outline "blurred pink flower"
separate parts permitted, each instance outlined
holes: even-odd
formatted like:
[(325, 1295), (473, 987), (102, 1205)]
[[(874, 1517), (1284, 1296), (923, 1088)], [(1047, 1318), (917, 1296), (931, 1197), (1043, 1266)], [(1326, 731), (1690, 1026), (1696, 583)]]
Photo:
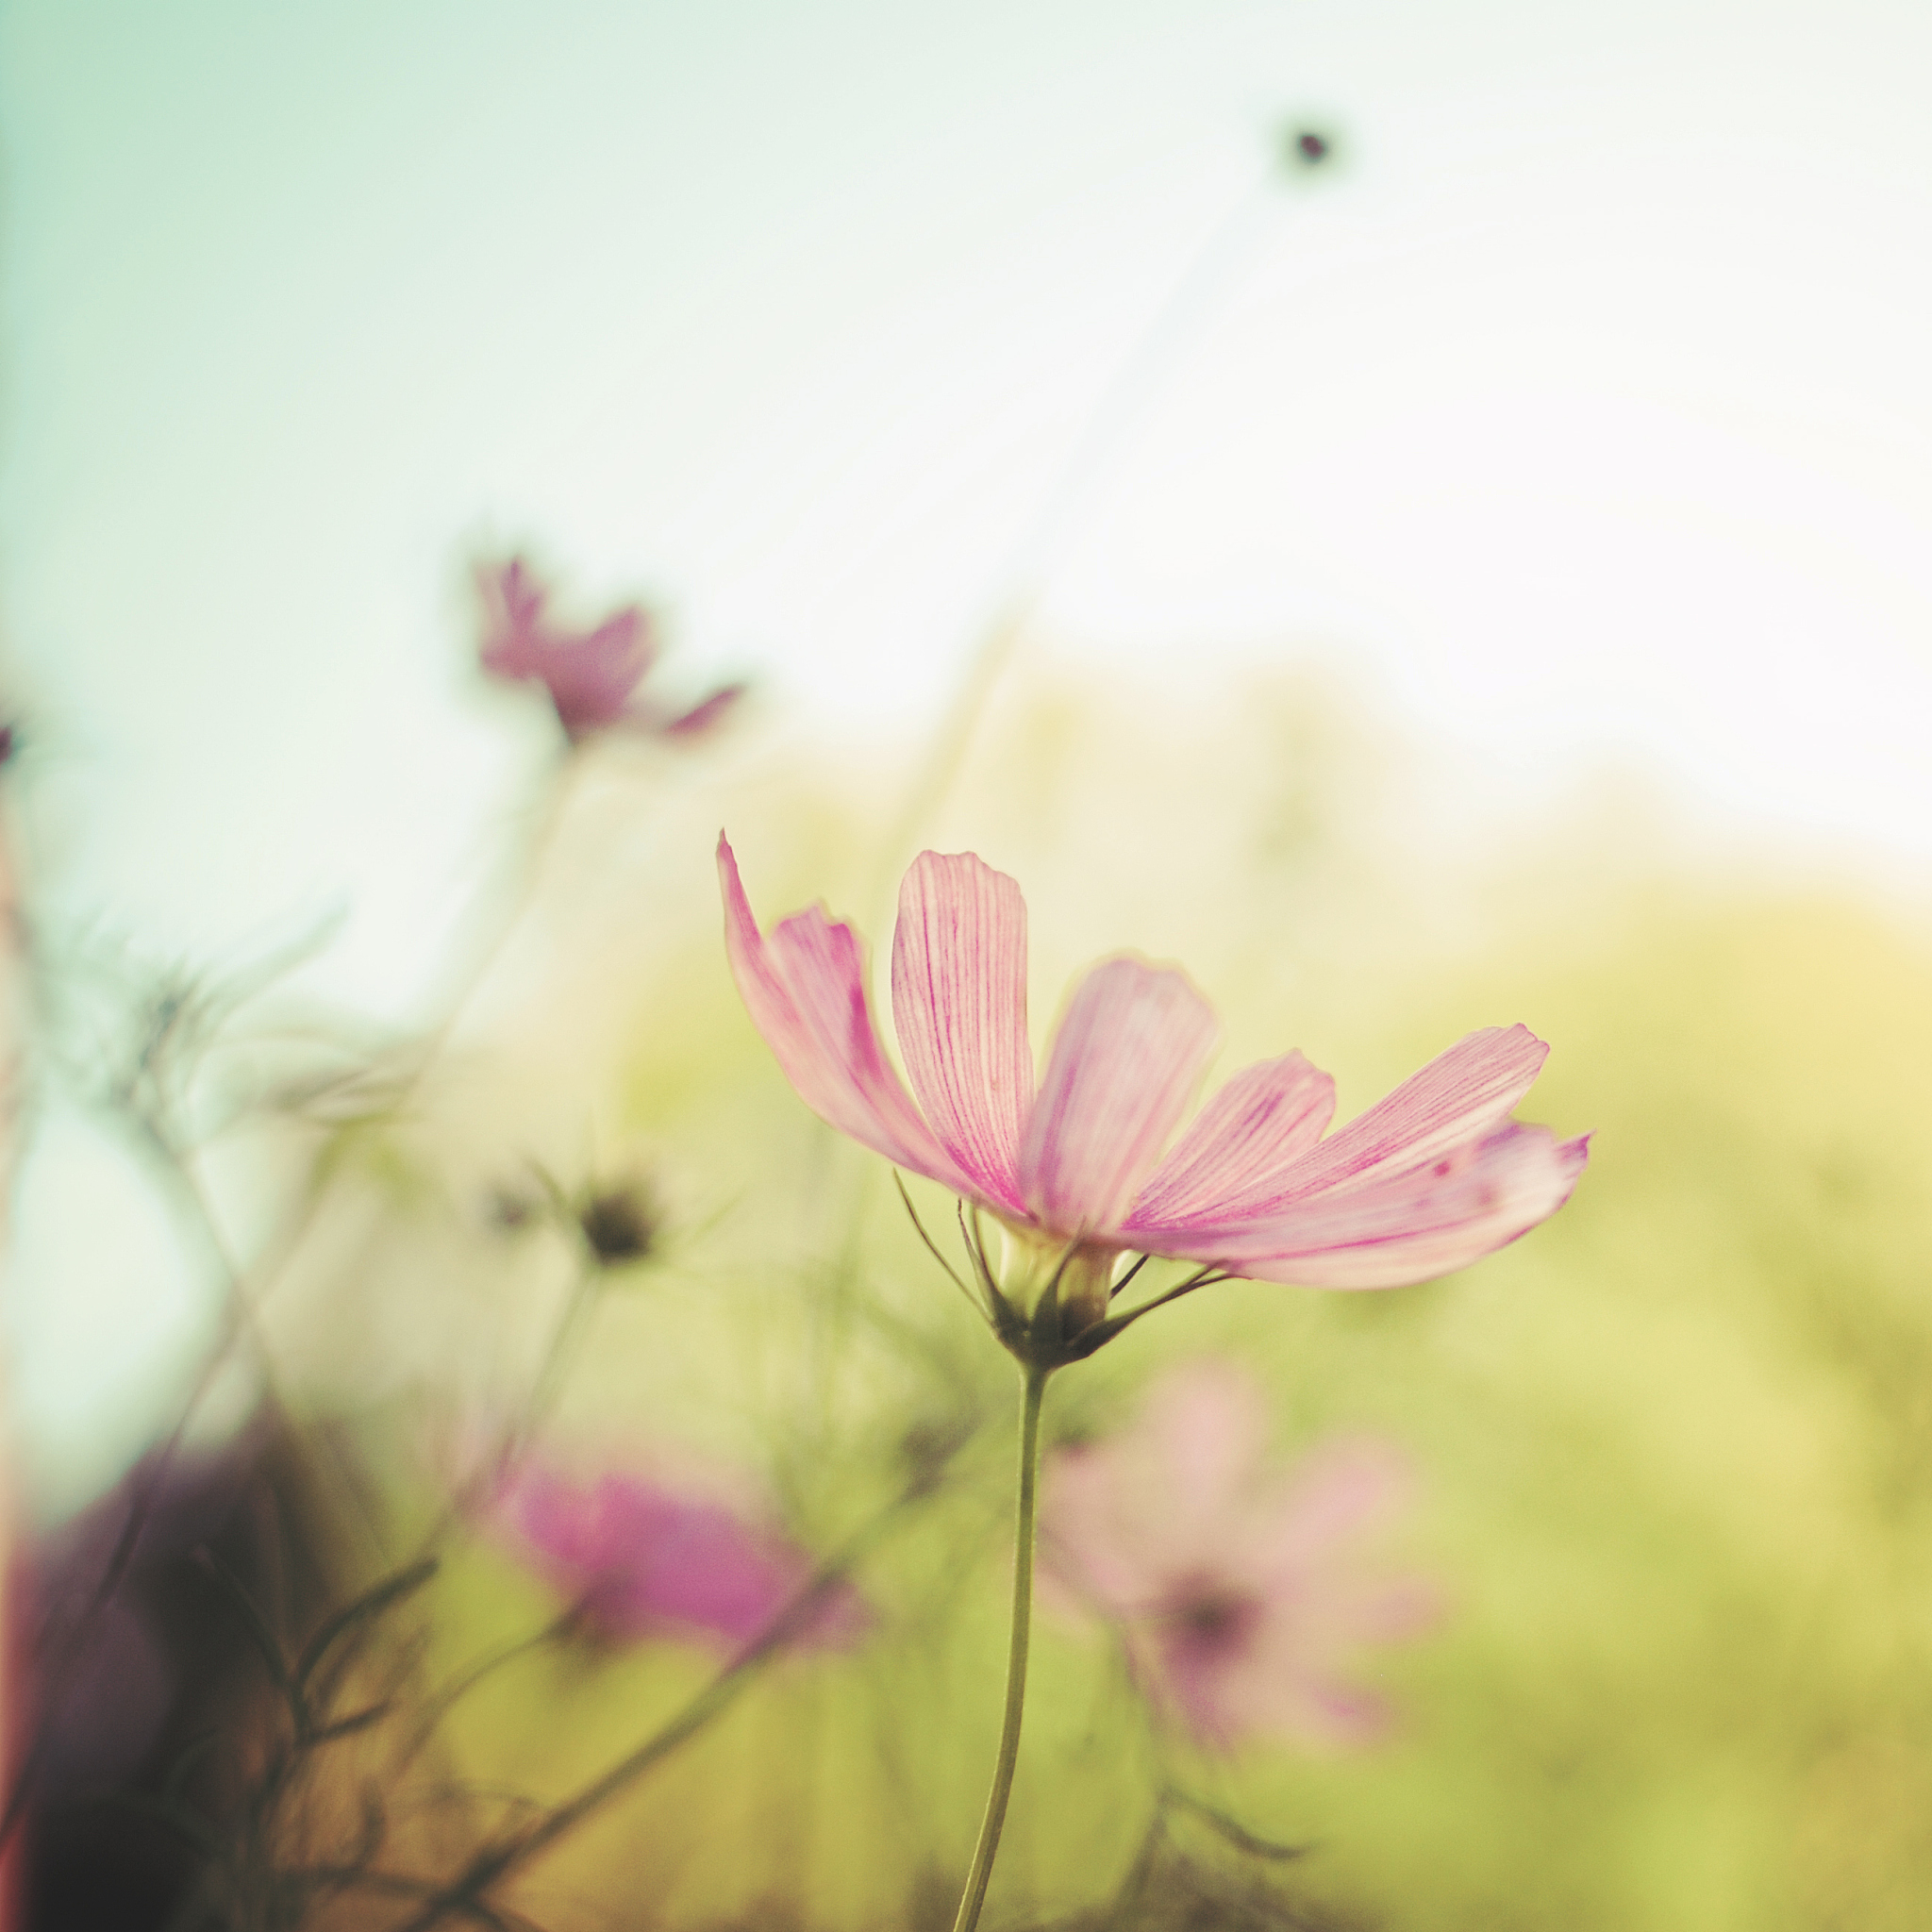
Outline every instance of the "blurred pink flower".
[[(608, 1641), (624, 1641), (655, 1636), (716, 1641), (726, 1652), (739, 1653), (758, 1641), (809, 1584), (815, 1567), (808, 1555), (775, 1529), (725, 1502), (640, 1475), (606, 1473), (585, 1485), (538, 1467), (511, 1475), (496, 1497), (495, 1518), (555, 1588), (575, 1599), (588, 1626)], [(870, 1627), (871, 1614), (856, 1590), (841, 1581), (830, 1587), (788, 1641), (803, 1648), (847, 1648)]]
[(1537, 1226), (1566, 1200), (1586, 1161), (1587, 1139), (1564, 1141), (1508, 1118), (1539, 1072), (1548, 1048), (1523, 1025), (1473, 1032), (1341, 1131), (1323, 1138), (1334, 1111), (1334, 1082), (1296, 1053), (1252, 1066), (1230, 1079), (1168, 1149), (1217, 1039), (1213, 1012), (1182, 972), (1123, 955), (1095, 965), (1074, 990), (1036, 1087), (1026, 1016), (1026, 910), (1016, 882), (970, 855), (921, 854), (902, 885), (891, 964), (892, 1012), (916, 1106), (880, 1048), (866, 997), (859, 939), (815, 906), (760, 936), (726, 840), (718, 846), (729, 963), (751, 1017), (801, 1098), (829, 1124), (901, 1166), (933, 1179), (1057, 1250), (1077, 1241), (1102, 1284), (1114, 1255), (1128, 1250), (1208, 1263), (1230, 1274), (1327, 1288), (1368, 1289), (1415, 1282), (1464, 1266)]
[(1225, 1751), (1249, 1734), (1290, 1733), (1316, 1742), (1358, 1743), (1375, 1736), (1388, 1722), (1383, 1703), (1336, 1674), (1358, 1648), (1426, 1628), (1440, 1613), (1436, 1593), (1421, 1579), (1377, 1577), (1359, 1567), (1349, 1545), (1388, 1517), (1411, 1489), (1409, 1465), (1391, 1445), (1369, 1439), (1334, 1440), (1282, 1474), (1266, 1463), (1270, 1405), (1260, 1384), (1232, 1365), (1204, 1360), (1170, 1372), (1154, 1386), (1135, 1424), (1107, 1442), (1058, 1451), (1047, 1464), (1040, 1556), (1049, 1598), (1093, 1611), (1120, 1627), (1135, 1676), (1157, 1707), (1203, 1744)]
[(593, 630), (563, 629), (545, 616), (548, 589), (539, 583), (520, 556), (504, 563), (476, 566), (475, 576), (484, 610), (485, 629), (478, 655), (485, 672), (506, 681), (536, 680), (545, 685), (566, 735), (574, 742), (600, 729), (624, 728), (673, 739), (695, 738), (714, 726), (742, 693), (741, 685), (726, 685), (683, 713), (669, 712), (634, 696), (658, 655), (648, 613), (635, 603), (613, 611)]

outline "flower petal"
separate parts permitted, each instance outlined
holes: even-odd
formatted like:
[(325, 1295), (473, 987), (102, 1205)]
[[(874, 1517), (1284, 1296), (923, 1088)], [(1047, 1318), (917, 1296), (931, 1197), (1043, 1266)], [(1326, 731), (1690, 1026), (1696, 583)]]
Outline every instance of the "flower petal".
[(693, 707), (656, 724), (657, 734), (668, 739), (692, 741), (709, 734), (743, 697), (748, 688), (742, 681), (734, 681), (719, 688)]
[(1256, 1378), (1236, 1364), (1208, 1357), (1167, 1372), (1151, 1389), (1134, 1424), (1113, 1439), (1058, 1451), (1047, 1460), (1041, 1517), (1042, 1573), (1058, 1578), (1067, 1591), (1118, 1617), (1161, 1616), (1206, 1577), (1229, 1584), (1266, 1568), (1276, 1541), (1272, 1524), (1254, 1522), (1256, 1476), (1266, 1456), (1271, 1419), (1267, 1391)]
[(1455, 1271), (1510, 1242), (1546, 1219), (1567, 1200), (1587, 1160), (1588, 1137), (1557, 1143), (1546, 1128), (1508, 1124), (1430, 1162), (1355, 1181), (1297, 1201), (1271, 1224), (1254, 1224), (1176, 1252), (1217, 1263), (1241, 1275), (1324, 1288), (1368, 1289), (1410, 1284)]
[(1321, 1559), (1335, 1544), (1358, 1537), (1411, 1502), (1416, 1489), (1415, 1466), (1391, 1442), (1371, 1436), (1332, 1439), (1304, 1457), (1268, 1507), (1273, 1532), (1268, 1552), (1269, 1571), (1286, 1577)]
[(1163, 1548), (1135, 1507), (1145, 1495), (1123, 1485), (1119, 1444), (1084, 1444), (1061, 1450), (1049, 1458), (1042, 1477), (1040, 1514), (1041, 1581), (1044, 1594), (1068, 1612), (1091, 1607), (1111, 1616), (1141, 1612), (1157, 1598), (1162, 1576)]
[(914, 861), (901, 888), (891, 974), (894, 1023), (912, 1091), (947, 1153), (973, 1180), (974, 1193), (1016, 1217), (1025, 1218), (1018, 1179), (1019, 1148), (1033, 1095), (1033, 1070), (1026, 1018), (1026, 911), (1017, 882), (969, 854), (945, 856), (926, 851)]
[(1313, 1746), (1357, 1748), (1372, 1743), (1390, 1730), (1394, 1716), (1387, 1701), (1371, 1689), (1347, 1683), (1338, 1673), (1348, 1646), (1321, 1641), (1291, 1617), (1274, 1616), (1267, 1619), (1246, 1653), (1201, 1687), (1208, 1721), (1196, 1709), (1186, 1712), (1198, 1738), (1211, 1747), (1227, 1752), (1245, 1738), (1259, 1735), (1292, 1736)]
[[(574, 1482), (538, 1467), (511, 1476), (495, 1500), (495, 1513), (555, 1587), (578, 1598), (583, 1614), (608, 1639), (626, 1640), (663, 1634), (719, 1639), (735, 1650), (758, 1640), (795, 1599), (811, 1574), (808, 1556), (775, 1530), (719, 1500), (678, 1491), (650, 1478), (608, 1474), (590, 1484)], [(845, 1647), (865, 1632), (871, 1621), (868, 1607), (849, 1586), (840, 1586), (792, 1636), (804, 1647)]]
[(556, 638), (538, 655), (536, 673), (549, 689), (559, 721), (574, 737), (616, 722), (657, 654), (647, 617), (641, 608), (633, 605), (617, 611), (591, 633)]
[(849, 925), (830, 923), (818, 907), (780, 923), (768, 941), (761, 937), (742, 888), (732, 850), (721, 834), (717, 858), (724, 899), (726, 949), (735, 980), (752, 1019), (799, 1096), (828, 1124), (893, 1161), (970, 1197), (976, 1190), (936, 1140), (883, 1056), (866, 1000), (858, 942)]
[(1550, 1049), (1526, 1027), (1480, 1028), (1442, 1053), (1383, 1099), (1325, 1140), (1293, 1176), (1291, 1196), (1300, 1197), (1392, 1164), (1407, 1170), (1470, 1141), (1508, 1115), (1531, 1087)]
[(1063, 1235), (1110, 1233), (1178, 1120), (1216, 1039), (1213, 1012), (1182, 973), (1124, 957), (1104, 961), (1084, 978), (1060, 1024), (1026, 1128), (1019, 1170), (1024, 1198), (1047, 1227)]
[(1334, 1111), (1334, 1082), (1297, 1052), (1247, 1068), (1222, 1087), (1135, 1198), (1123, 1233), (1183, 1233), (1196, 1222), (1219, 1226), (1263, 1211), (1279, 1202), (1286, 1172), (1315, 1146)]
[(499, 565), (475, 565), (473, 575), (484, 614), (484, 636), (479, 648), (479, 661), (489, 674), (510, 681), (539, 675), (535, 658), (544, 595), (519, 557)]
[(1157, 1455), (1158, 1463), (1141, 1475), (1141, 1488), (1158, 1487), (1161, 1507), (1198, 1526), (1212, 1525), (1225, 1535), (1231, 1511), (1266, 1456), (1271, 1421), (1268, 1392), (1256, 1376), (1235, 1363), (1208, 1357), (1168, 1371), (1146, 1398), (1135, 1436)]

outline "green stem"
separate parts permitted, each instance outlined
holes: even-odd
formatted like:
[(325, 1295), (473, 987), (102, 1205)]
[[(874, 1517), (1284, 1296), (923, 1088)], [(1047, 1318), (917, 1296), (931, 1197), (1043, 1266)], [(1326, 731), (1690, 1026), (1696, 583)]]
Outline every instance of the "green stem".
[(824, 1564), (762, 1635), (698, 1691), (675, 1717), (618, 1762), (517, 1835), (477, 1852), (455, 1881), (432, 1892), (420, 1911), (406, 1922), (400, 1932), (430, 1932), (454, 1916), (476, 1917), (489, 1911), (481, 1896), (495, 1883), (533, 1861), (721, 1714), (769, 1661), (785, 1648), (906, 1507), (926, 1491), (929, 1481), (906, 1490), (847, 1541), (842, 1551)]
[(1041, 1421), (1043, 1394), (1052, 1367), (1030, 1362), (1024, 1366), (1012, 1607), (1003, 1727), (993, 1777), (975, 1850), (953, 1931), (973, 1932), (978, 1924), (1003, 1828), (1016, 1766), (1024, 1710), (1030, 1632)]
[(526, 1401), (521, 1424), (511, 1424), (492, 1475), (505, 1474), (521, 1463), (532, 1439), (547, 1420), (572, 1368), (584, 1327), (603, 1284), (603, 1271), (593, 1260), (585, 1262), (554, 1328)]

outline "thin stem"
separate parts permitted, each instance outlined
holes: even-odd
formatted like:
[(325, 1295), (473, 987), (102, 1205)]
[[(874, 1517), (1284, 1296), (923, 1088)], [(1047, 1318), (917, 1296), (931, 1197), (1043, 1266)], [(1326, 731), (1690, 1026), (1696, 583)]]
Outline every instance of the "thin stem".
[(898, 1171), (893, 1169), (894, 1182), (911, 1223), (927, 1250), (982, 1319), (987, 1318), (988, 1310), (978, 1296), (968, 1287), (963, 1279), (945, 1258), (924, 1228)]
[(804, 1629), (827, 1597), (897, 1515), (921, 1491), (915, 1487), (904, 1491), (849, 1539), (842, 1551), (821, 1566), (760, 1637), (741, 1653), (691, 1698), (676, 1715), (598, 1776), (515, 1836), (476, 1852), (458, 1878), (440, 1889), (399, 1932), (428, 1932), (455, 1915), (474, 1915), (482, 1908), (482, 1895), (494, 1884), (531, 1862), (718, 1717), (768, 1663)]
[(1030, 1633), (1041, 1422), (1043, 1394), (1052, 1368), (1029, 1362), (1024, 1368), (1015, 1539), (1014, 1579), (1004, 1720), (993, 1777), (975, 1850), (953, 1931), (973, 1932), (979, 1921), (1004, 1824), (1016, 1766), (1024, 1711)]
[(487, 879), (460, 916), (473, 931), (455, 936), (469, 943), (458, 947), (454, 974), (441, 991), (441, 1014), (418, 1044), (411, 1065), (403, 1074), (392, 1103), (397, 1110), (413, 1096), (442, 1054), (495, 963), (523, 924), (533, 904), (537, 885), (586, 763), (577, 745), (564, 748), (541, 787), (533, 820), (525, 826), (520, 849), (512, 852), (508, 878)]
[(1167, 1838), (1167, 1821), (1170, 1799), (1164, 1788), (1157, 1796), (1154, 1810), (1141, 1846), (1114, 1900), (1109, 1923), (1120, 1925), (1131, 1924), (1130, 1915), (1135, 1913)]
[[(1007, 574), (1012, 587), (969, 658), (965, 674), (881, 853), (884, 864), (892, 865), (943, 803), (965, 760), (991, 699), (1037, 609), (1057, 558), (1063, 554), (1103, 479), (1115, 473), (1133, 430), (1194, 345), (1260, 235), (1270, 183), (1266, 177), (1250, 184), (1185, 265), (1117, 371), (1103, 389), (1066, 463), (1057, 474), (1024, 535)], [(873, 897), (886, 891), (883, 874)]]
[(1289, 1844), (1255, 1834), (1223, 1810), (1169, 1781), (1163, 1788), (1159, 1797), (1163, 1807), (1179, 1807), (1205, 1822), (1230, 1844), (1255, 1857), (1274, 1861), (1288, 1861), (1305, 1857), (1312, 1846)]
[(998, 1286), (986, 1257), (983, 1237), (980, 1231), (977, 1206), (972, 1209), (972, 1220), (969, 1227), (967, 1206), (963, 1200), (955, 1202), (962, 1239), (983, 1293), (988, 1299), (989, 1307), (997, 1309), (1000, 1300)]
[[(217, 1379), (237, 1341), (245, 1335), (256, 1342), (266, 1388), (274, 1396), (267, 1352), (241, 1274), (210, 1207), (182, 1158), (150, 1118), (137, 1113), (132, 1122), (136, 1141), (192, 1215), (223, 1279), (222, 1325), (169, 1435), (128, 1474), (126, 1514), (93, 1588), (63, 1625), (58, 1613), (51, 1613), (41, 1638), (40, 1668), (46, 1707), (57, 1707), (79, 1668), (92, 1625), (119, 1592), (183, 1445), (195, 1412)], [(0, 1850), (5, 1847), (21, 1822), (43, 1769), (52, 1733), (44, 1723), (36, 1728), (0, 1811)]]
[(1237, 1277), (1213, 1266), (1205, 1267), (1174, 1287), (1124, 1312), (1109, 1316), (1084, 1331), (1076, 1341), (1080, 1354), (1087, 1355), (1116, 1337), (1142, 1317), (1197, 1289)]
[[(272, 1364), (259, 1326), (259, 1307), (300, 1246), (329, 1191), (330, 1176), (314, 1178), (268, 1255), (245, 1271), (230, 1252), (213, 1210), (185, 1158), (149, 1114), (124, 1099), (140, 1143), (198, 1220), (224, 1281), (222, 1323), (167, 1435), (130, 1484), (129, 1510), (97, 1582), (64, 1631), (48, 1629), (41, 1667), (49, 1705), (56, 1705), (75, 1670), (87, 1632), (119, 1592), (158, 1500), (197, 1413), (243, 1338), (255, 1341), (265, 1386), (273, 1396)], [(492, 963), (522, 921), (581, 762), (570, 752), (542, 794), (539, 819), (518, 858), (506, 908), (445, 995), (444, 1012), (422, 1041), (391, 1099), (399, 1114), (441, 1053)], [(19, 1826), (44, 1767), (50, 1734), (42, 1724), (24, 1753), (0, 1809), (0, 1851)], [(471, 918), (485, 908), (481, 894)]]
[(501, 1645), (463, 1670), (456, 1677), (430, 1697), (409, 1739), (391, 1767), (391, 1776), (396, 1776), (416, 1758), (451, 1707), (503, 1666), (558, 1641), (575, 1623), (575, 1610), (556, 1619), (534, 1633)]
[(603, 1285), (603, 1270), (594, 1259), (585, 1262), (556, 1324), (525, 1406), (523, 1421), (509, 1428), (498, 1460), (497, 1474), (508, 1474), (518, 1465), (558, 1398), (581, 1341), (583, 1331)]
[(516, 1474), (563, 1385), (585, 1324), (599, 1296), (603, 1272), (593, 1260), (584, 1264), (560, 1310), (521, 1414), (506, 1426), (495, 1447), (459, 1481), (416, 1547), (419, 1561), (438, 1547), (452, 1528)]

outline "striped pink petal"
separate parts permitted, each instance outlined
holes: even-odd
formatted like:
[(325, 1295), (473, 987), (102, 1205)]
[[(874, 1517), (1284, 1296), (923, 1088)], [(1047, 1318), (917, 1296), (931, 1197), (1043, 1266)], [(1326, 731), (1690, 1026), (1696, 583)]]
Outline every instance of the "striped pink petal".
[(1472, 1033), (1340, 1132), (1322, 1138), (1333, 1106), (1331, 1082), (1296, 1053), (1248, 1069), (1227, 1084), (1162, 1161), (1216, 1034), (1212, 1012), (1182, 974), (1124, 957), (1102, 963), (1075, 989), (1032, 1102), (1024, 1014), (1025, 907), (1015, 884), (970, 855), (922, 855), (904, 883), (893, 959), (893, 1003), (917, 1107), (885, 1059), (865, 1000), (858, 943), (850, 928), (809, 910), (760, 940), (726, 842), (720, 841), (729, 956), (751, 1014), (802, 1097), (829, 1123), (891, 1159), (1005, 1215), (1067, 1240), (1216, 1264), (1234, 1274), (1335, 1288), (1375, 1288), (1418, 1281), (1461, 1267), (1528, 1231), (1566, 1200), (1588, 1157), (1586, 1141), (1563, 1142), (1508, 1120), (1546, 1058), (1546, 1046), (1523, 1025)]
[(1478, 1029), (1445, 1051), (1369, 1109), (1329, 1137), (1294, 1174), (1293, 1192), (1300, 1196), (1390, 1165), (1410, 1168), (1465, 1142), (1507, 1116), (1532, 1085), (1550, 1049), (1524, 1025)]
[[(1228, 1086), (1149, 1184), (1121, 1230), (1124, 1241), (1150, 1251), (1221, 1264), (1246, 1276), (1324, 1287), (1363, 1289), (1405, 1285), (1460, 1268), (1527, 1232), (1566, 1200), (1585, 1161), (1585, 1142), (1556, 1143), (1545, 1131), (1509, 1125), (1506, 1117), (1532, 1082), (1548, 1049), (1526, 1027), (1471, 1034), (1341, 1131), (1310, 1145), (1310, 1119), (1291, 1122), (1298, 1155), (1241, 1148), (1237, 1132), (1248, 1097), (1265, 1098), (1268, 1068), (1250, 1069)], [(1210, 1151), (1218, 1141), (1223, 1149), (1220, 1191)]]
[(1123, 956), (1096, 966), (1080, 984), (1060, 1024), (1026, 1128), (1020, 1164), (1023, 1197), (1046, 1226), (1065, 1234), (1111, 1232), (1180, 1118), (1214, 1042), (1217, 1029), (1212, 1011), (1184, 974)]
[(944, 856), (926, 851), (916, 859), (902, 884), (891, 969), (893, 1016), (908, 1077), (927, 1122), (981, 1199), (1017, 1218), (1026, 1217), (1017, 1174), (1022, 1138), (1033, 1096), (1033, 1070), (1026, 1018), (1026, 911), (1017, 882), (969, 854)]
[(1217, 1226), (1263, 1211), (1279, 1198), (1292, 1167), (1318, 1143), (1334, 1109), (1334, 1082), (1297, 1052), (1251, 1067), (1225, 1083), (1136, 1196), (1124, 1228), (1183, 1230), (1199, 1221)]
[(1567, 1200), (1587, 1160), (1587, 1138), (1559, 1142), (1545, 1129), (1511, 1123), (1424, 1164), (1379, 1174), (1301, 1199), (1269, 1223), (1167, 1247), (1162, 1251), (1219, 1263), (1244, 1276), (1334, 1289), (1374, 1289), (1419, 1282), (1459, 1269), (1519, 1238), (1549, 1217)]
[(718, 861), (725, 906), (725, 941), (730, 968), (753, 1021), (799, 1096), (828, 1124), (894, 1162), (965, 1195), (976, 1191), (969, 1178), (937, 1141), (882, 1054), (866, 998), (858, 941), (848, 924), (831, 923), (818, 907), (781, 922), (767, 941), (761, 937), (743, 891), (732, 851), (721, 834)]

